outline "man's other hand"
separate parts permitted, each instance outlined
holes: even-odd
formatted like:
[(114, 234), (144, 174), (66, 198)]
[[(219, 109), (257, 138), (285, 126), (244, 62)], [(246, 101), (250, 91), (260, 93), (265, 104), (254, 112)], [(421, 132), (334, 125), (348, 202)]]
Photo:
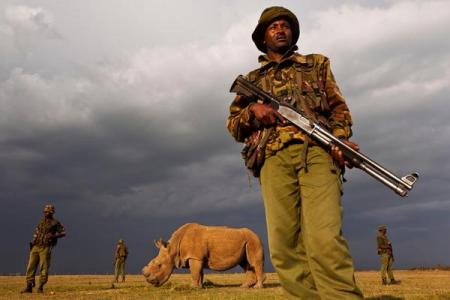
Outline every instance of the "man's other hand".
[[(344, 167), (345, 165), (350, 168), (354, 167), (353, 166), (350, 162), (345, 160), (343, 153), (339, 148), (338, 146), (334, 145), (332, 145), (331, 150), (331, 154), (333, 158), (337, 161), (340, 167)], [(342, 142), (356, 151), (359, 151), (360, 148), (359, 148), (358, 144), (355, 143), (348, 140), (342, 140)]]

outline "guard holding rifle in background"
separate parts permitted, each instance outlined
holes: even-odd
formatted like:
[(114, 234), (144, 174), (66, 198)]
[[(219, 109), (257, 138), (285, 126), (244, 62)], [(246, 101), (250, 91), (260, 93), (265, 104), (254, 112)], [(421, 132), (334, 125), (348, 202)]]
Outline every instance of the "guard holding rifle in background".
[(47, 283), (51, 257), (51, 252), (53, 248), (57, 243), (57, 239), (65, 236), (66, 234), (63, 225), (57, 220), (53, 218), (55, 211), (54, 205), (49, 204), (44, 206), (44, 218), (39, 223), (35, 229), (33, 236), (33, 239), (30, 243), (30, 252), (28, 264), (26, 272), (26, 287), (20, 292), (25, 293), (31, 293), (32, 289), (35, 285), (35, 276), (38, 265), (40, 270), (39, 285), (36, 292), (43, 293), (43, 286)]
[(120, 274), (122, 278), (122, 282), (125, 282), (125, 262), (127, 258), (128, 254), (128, 249), (126, 245), (125, 244), (123, 239), (119, 239), (116, 249), (115, 254), (114, 267), (115, 265), (115, 278), (114, 282), (117, 283), (118, 281)]
[[(392, 270), (392, 266), (394, 261), (393, 249), (390, 241), (387, 236), (387, 229), (385, 225), (378, 225), (377, 246), (377, 252), (381, 259), (381, 267), (380, 272), (383, 285), (392, 284), (399, 284), (400, 281), (395, 280)], [(386, 277), (386, 273), (389, 278), (389, 282), (387, 281)]]

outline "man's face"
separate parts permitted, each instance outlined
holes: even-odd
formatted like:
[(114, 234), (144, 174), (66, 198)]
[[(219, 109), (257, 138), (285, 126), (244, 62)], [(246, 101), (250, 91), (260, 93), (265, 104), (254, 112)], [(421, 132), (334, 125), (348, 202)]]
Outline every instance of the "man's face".
[(44, 216), (47, 218), (51, 218), (53, 216), (53, 212), (49, 210), (44, 210)]
[(288, 21), (284, 19), (280, 19), (271, 23), (267, 28), (265, 32), (265, 36), (264, 40), (267, 47), (267, 51), (270, 51), (279, 53), (283, 53), (291, 46), (292, 42), (292, 34), (291, 27)]

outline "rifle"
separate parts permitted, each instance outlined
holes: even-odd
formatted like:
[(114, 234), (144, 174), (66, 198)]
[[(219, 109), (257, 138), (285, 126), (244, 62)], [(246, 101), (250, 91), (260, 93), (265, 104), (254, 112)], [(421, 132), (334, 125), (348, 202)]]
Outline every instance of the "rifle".
[(298, 111), (290, 105), (280, 102), (272, 96), (241, 75), (239, 75), (233, 83), (230, 89), (231, 92), (248, 97), (259, 99), (265, 103), (269, 104), (283, 117), (299, 128), (303, 132), (311, 138), (319, 143), (319, 145), (328, 150), (334, 145), (338, 147), (342, 152), (346, 160), (352, 165), (362, 170), (391, 189), (399, 195), (403, 197), (408, 196), (408, 191), (412, 189), (415, 182), (418, 180), (419, 176), (416, 172), (406, 175), (400, 178), (360, 152), (355, 150), (337, 138), (321, 125), (307, 118), (304, 113)]

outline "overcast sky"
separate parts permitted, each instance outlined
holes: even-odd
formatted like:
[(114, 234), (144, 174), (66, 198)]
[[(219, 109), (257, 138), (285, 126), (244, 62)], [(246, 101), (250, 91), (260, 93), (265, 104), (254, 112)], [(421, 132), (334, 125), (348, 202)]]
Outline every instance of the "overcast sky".
[(232, 139), (224, 126), (232, 96), (228, 89), (235, 77), (257, 67), (258, 52), (250, 36), (263, 9), (272, 5), (282, 5), (292, 10), (300, 19), (301, 33), (298, 45), (300, 53), (322, 53), (330, 58), (335, 76), (346, 98), (354, 120), (354, 138), (364, 153), (400, 176), (416, 170), (422, 176), (408, 198), (404, 200), (359, 170), (348, 170), (343, 203), (345, 214), (344, 231), (358, 269), (378, 269), (375, 238), (377, 224), (386, 224), (396, 255), (396, 268), (450, 264), (450, 218), (449, 104), (450, 84), (450, 1), (218, 1), (81, 0), (75, 1), (22, 1), (4, 0), (0, 2), (0, 194), (2, 216), (0, 220), (0, 274), (24, 273), (32, 231), (42, 215), (42, 206), (51, 201), (56, 207), (55, 217), (65, 225), (68, 234), (55, 249), (51, 271), (59, 273), (112, 273), (113, 251), (118, 238), (126, 239), (130, 252), (128, 270), (136, 273), (157, 252), (152, 240), (160, 238), (168, 239), (177, 226), (193, 221), (213, 225), (246, 226), (258, 233), (267, 246), (263, 206), (257, 180), (250, 181), (240, 156), (241, 146)]

